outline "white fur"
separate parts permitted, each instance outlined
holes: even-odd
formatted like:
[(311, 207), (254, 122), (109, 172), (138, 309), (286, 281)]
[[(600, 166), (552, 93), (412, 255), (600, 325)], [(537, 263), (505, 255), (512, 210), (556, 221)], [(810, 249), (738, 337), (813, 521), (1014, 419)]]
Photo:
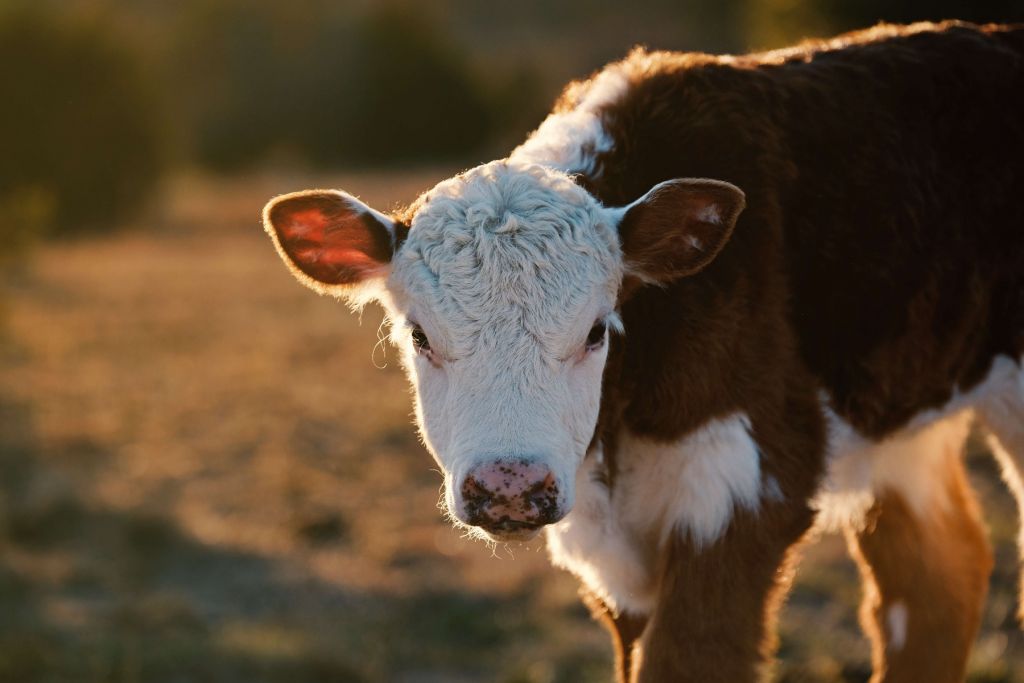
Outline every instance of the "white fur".
[(826, 481), (812, 504), (819, 510), (818, 524), (822, 529), (833, 530), (849, 525), (859, 529), (863, 524), (865, 514), (873, 504), (878, 493), (886, 489), (901, 494), (915, 513), (924, 517), (933, 506), (941, 508), (948, 504), (943, 462), (961, 456), (975, 410), (997, 413), (994, 407), (1006, 396), (1012, 394), (1014, 382), (1020, 382), (1021, 370), (1010, 358), (997, 358), (985, 380), (966, 393), (955, 392), (947, 405), (916, 415), (906, 427), (883, 441), (877, 442), (864, 437), (827, 407), (828, 396), (822, 398), (829, 429), (829, 460)]
[(675, 444), (664, 444), (625, 433), (620, 441), (623, 457), (617, 486), (621, 486), (632, 494), (624, 496), (625, 506), (623, 512), (632, 526), (660, 529), (659, 538), (662, 542), (673, 531), (687, 532), (698, 545), (712, 544), (724, 531), (736, 506), (755, 510), (759, 503), (761, 480), (759, 451), (750, 434), (749, 418), (743, 413), (712, 421)]
[(876, 494), (888, 489), (901, 494), (915, 513), (922, 517), (934, 506), (947, 506), (945, 478), (948, 468), (942, 464), (949, 458), (958, 458), (969, 430), (971, 414), (967, 410), (912, 430), (904, 430), (881, 442), (873, 442), (863, 437), (830, 410), (825, 409), (829, 424), (830, 456), (825, 485), (811, 504), (820, 511), (818, 522), (825, 529), (834, 530), (847, 525), (859, 528), (863, 525), (865, 515), (874, 503)]
[(764, 500), (777, 503), (785, 501), (785, 495), (777, 479), (773, 475), (769, 475), (765, 478), (762, 495)]
[(576, 505), (566, 518), (546, 529), (549, 553), (553, 564), (571, 571), (615, 612), (628, 611), (635, 614), (648, 614), (653, 608), (656, 596), (653, 565), (655, 558), (643, 541), (628, 524), (621, 511), (621, 498), (618, 487), (613, 500), (607, 487), (597, 476), (600, 453), (589, 456), (578, 472)]
[[(1014, 495), (1023, 514), (1024, 512), (1024, 366), (1024, 357), (1017, 363), (1006, 357), (1000, 357), (995, 362), (989, 379), (997, 378), (998, 390), (989, 392), (979, 405), (978, 412), (982, 422), (989, 432), (988, 442), (1001, 465), (1004, 479)], [(1024, 554), (1024, 523), (1019, 531), (1019, 544)]]
[(749, 419), (743, 414), (711, 422), (677, 442), (666, 444), (624, 433), (619, 441), (618, 470), (613, 494), (587, 470), (583, 472), (579, 487), (577, 506), (564, 521), (548, 529), (549, 550), (554, 563), (573, 572), (614, 610), (642, 614), (650, 612), (655, 598), (654, 561), (671, 533), (686, 533), (698, 547), (714, 543), (725, 530), (737, 507), (756, 511), (761, 497), (760, 455), (750, 433)]
[[(598, 318), (618, 326), (614, 308), (623, 268), (616, 228), (617, 213), (606, 209), (563, 173), (535, 165), (499, 160), (440, 183), (422, 198), (406, 241), (393, 260), (387, 288), (391, 296), (392, 340), (404, 350), (404, 363), (416, 391), (416, 412), (423, 439), (447, 475), (446, 498), (451, 512), (460, 517), (459, 485), (474, 467), (515, 456), (548, 465), (560, 486), (562, 509), (572, 507), (576, 472), (590, 442), (596, 422), (607, 343), (589, 354), (583, 351), (588, 332)], [(430, 341), (435, 362), (416, 354), (410, 343), (407, 322), (419, 323)]]
[(1018, 477), (1024, 466), (1024, 366), (1024, 357), (1017, 363), (1005, 356), (996, 359), (987, 381), (992, 385), (992, 389), (984, 394), (978, 406), (979, 414), (986, 426), (990, 430), (993, 443), (999, 451), (1005, 453), (1015, 465)]
[(718, 207), (714, 204), (709, 204), (700, 211), (698, 218), (700, 221), (717, 225), (722, 223), (723, 219)]
[(902, 649), (906, 642), (908, 626), (908, 613), (907, 606), (901, 601), (896, 601), (888, 608), (886, 616), (886, 621), (889, 639), (888, 646), (891, 651), (898, 651)]
[(599, 174), (600, 169), (596, 168), (596, 157), (612, 148), (613, 140), (604, 128), (600, 116), (600, 110), (620, 99), (628, 89), (630, 80), (624, 66), (613, 64), (602, 71), (587, 85), (585, 93), (575, 107), (568, 111), (552, 113), (526, 141), (512, 152), (510, 159), (514, 161), (536, 163), (571, 173)]

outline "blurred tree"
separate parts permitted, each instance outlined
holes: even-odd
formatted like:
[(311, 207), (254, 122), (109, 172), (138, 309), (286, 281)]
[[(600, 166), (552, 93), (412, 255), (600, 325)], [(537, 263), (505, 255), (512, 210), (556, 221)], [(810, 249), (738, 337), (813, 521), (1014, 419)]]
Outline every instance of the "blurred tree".
[[(173, 161), (229, 170), (282, 159), (325, 166), (363, 166), (425, 161), (472, 161), (505, 153), (538, 124), (563, 84), (625, 54), (636, 42), (663, 49), (727, 51), (779, 47), (804, 37), (821, 37), (885, 20), (898, 22), (955, 17), (977, 21), (1024, 20), (1023, 0), (686, 0), (645, 0), (634, 5), (597, 0), (522, 0), (516, 3), (481, 3), (476, 0), (359, 0), (180, 0), (0, 0), (0, 7), (14, 3), (36, 9), (31, 15), (0, 10), (0, 83), (11, 105), (0, 114), (0, 138), (6, 157), (0, 172), (0, 211), (40, 217), (52, 215), (62, 231), (100, 223), (142, 198), (159, 168), (161, 134)], [(140, 77), (137, 56), (109, 38), (110, 24), (135, 37), (144, 62), (160, 67)], [(160, 113), (166, 129), (155, 128), (154, 90), (160, 95)], [(90, 28), (66, 25), (85, 17)]]
[(469, 68), (467, 55), (446, 41), (447, 34), (414, 7), (372, 6), (359, 15), (312, 0), (305, 0), (303, 8), (228, 0), (193, 5), (177, 31), (179, 41), (172, 53), (176, 66), (177, 100), (185, 109), (185, 117), (193, 121), (199, 162), (225, 170), (242, 167), (285, 148), (318, 165), (386, 164), (395, 162), (463, 158), (477, 149), (491, 130), (487, 102)]
[(549, 112), (563, 84), (548, 87), (539, 66), (529, 63), (509, 69), (500, 70), (490, 84), (487, 94), (488, 106), (492, 128), (488, 137), (488, 151), (494, 156), (504, 155), (523, 141), (530, 132), (538, 127)]
[(137, 208), (155, 184), (161, 168), (160, 129), (154, 90), (137, 69), (138, 57), (97, 25), (72, 25), (33, 11), (19, 9), (0, 12), (0, 88), (6, 102), (0, 110), (0, 148), (4, 157), (0, 169), (0, 209), (3, 213), (5, 243), (15, 243), (23, 232), (38, 231), (48, 222), (56, 234), (69, 234), (108, 228)]
[(179, 15), (172, 31), (172, 44), (167, 53), (169, 98), (182, 123), (184, 143), (191, 148), (186, 155), (204, 165), (223, 170), (237, 169), (256, 162), (278, 144), (291, 126), (294, 108), (312, 106), (314, 102), (300, 103), (295, 100), (323, 24), (332, 22), (299, 0), (286, 6), (228, 0), (201, 2), (190, 2)]
[(317, 85), (305, 103), (311, 111), (310, 125), (296, 128), (313, 158), (321, 162), (383, 162), (460, 159), (477, 150), (492, 129), (487, 104), (468, 67), (468, 56), (455, 48), (425, 15), (409, 7), (385, 6), (373, 10), (355, 24), (350, 47), (343, 51), (335, 50), (335, 59), (324, 60), (326, 68), (318, 72), (325, 80)]
[(745, 0), (747, 8), (741, 13), (748, 43), (753, 50), (780, 47), (806, 37), (827, 37), (836, 33), (872, 26), (880, 22), (903, 23), (957, 19), (978, 23), (1024, 21), (1024, 3), (1020, 0)]
[(42, 188), (23, 185), (0, 193), (0, 267), (6, 267), (18, 262), (34, 243), (50, 230), (54, 222), (54, 196)]
[(839, 30), (871, 25), (881, 21), (896, 23), (908, 23), (925, 20), (936, 21), (947, 19), (957, 19), (978, 23), (1023, 21), (1024, 17), (1024, 3), (1020, 0), (859, 0), (855, 2), (848, 0), (820, 0), (821, 10)]

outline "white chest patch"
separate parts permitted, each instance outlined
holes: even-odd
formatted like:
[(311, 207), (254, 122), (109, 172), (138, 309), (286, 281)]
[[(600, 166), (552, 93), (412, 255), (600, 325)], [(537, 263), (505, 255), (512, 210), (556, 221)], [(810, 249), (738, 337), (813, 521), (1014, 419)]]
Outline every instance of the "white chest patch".
[(650, 613), (657, 593), (656, 565), (662, 549), (671, 532), (688, 534), (698, 547), (714, 543), (726, 529), (736, 507), (756, 510), (761, 498), (760, 454), (750, 432), (750, 421), (742, 412), (724, 419), (713, 421), (675, 443), (660, 443), (625, 433), (620, 439), (618, 459), (619, 468), (613, 492), (594, 478), (601, 454), (593, 454), (579, 471), (576, 507), (563, 521), (548, 528), (548, 544), (553, 563), (574, 573), (615, 612)]

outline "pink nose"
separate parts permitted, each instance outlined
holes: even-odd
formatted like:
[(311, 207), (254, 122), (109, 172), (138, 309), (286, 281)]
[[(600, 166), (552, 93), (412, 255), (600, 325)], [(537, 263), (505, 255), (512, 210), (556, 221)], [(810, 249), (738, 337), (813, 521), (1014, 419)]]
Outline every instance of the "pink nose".
[(500, 461), (477, 467), (466, 478), (461, 487), (463, 506), (469, 524), (497, 533), (533, 529), (558, 521), (562, 516), (559, 510), (559, 489), (554, 476), (545, 465), (525, 461)]

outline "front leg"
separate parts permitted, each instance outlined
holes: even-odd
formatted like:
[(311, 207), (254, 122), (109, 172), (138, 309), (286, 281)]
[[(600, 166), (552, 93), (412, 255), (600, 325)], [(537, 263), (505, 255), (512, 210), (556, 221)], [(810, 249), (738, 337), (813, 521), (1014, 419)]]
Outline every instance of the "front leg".
[[(752, 681), (773, 648), (771, 622), (789, 576), (787, 563), (794, 547), (810, 526), (814, 517), (807, 501), (814, 495), (822, 469), (823, 423), (813, 399), (787, 404), (786, 419), (737, 414), (710, 421), (680, 440), (667, 442), (621, 432), (617, 441), (615, 478), (601, 477), (601, 457), (587, 458), (577, 476), (577, 506), (565, 519), (547, 529), (552, 562), (575, 573), (600, 603), (595, 615), (610, 628), (616, 648), (619, 680), (650, 682), (675, 681)], [(632, 648), (630, 643), (642, 628), (643, 633)], [(628, 615), (642, 615), (642, 619), (623, 620)]]
[(790, 504), (780, 501), (764, 509), (738, 512), (725, 533), (711, 545), (697, 545), (686, 533), (673, 533), (665, 547), (656, 606), (634, 657), (634, 680), (638, 683), (692, 682), (697, 683), (739, 683), (762, 680), (775, 647), (774, 625), (776, 613), (792, 577), (795, 546), (812, 523), (812, 512), (803, 500)]

